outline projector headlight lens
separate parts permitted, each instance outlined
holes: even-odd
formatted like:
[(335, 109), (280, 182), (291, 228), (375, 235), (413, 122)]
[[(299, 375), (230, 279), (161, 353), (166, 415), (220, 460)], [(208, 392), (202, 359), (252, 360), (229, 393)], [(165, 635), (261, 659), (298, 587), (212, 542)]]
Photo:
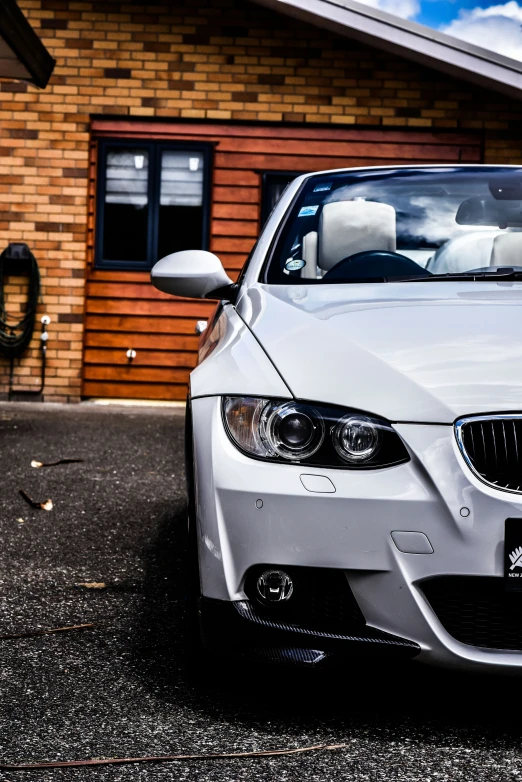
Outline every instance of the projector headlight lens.
[(380, 430), (368, 417), (348, 415), (342, 418), (338, 423), (333, 432), (333, 445), (338, 455), (344, 460), (351, 463), (361, 463), (366, 462), (376, 455), (380, 446)]
[(314, 455), (321, 445), (324, 437), (324, 424), (323, 420), (318, 412), (301, 404), (289, 403), (284, 403), (266, 406), (262, 416), (262, 428), (261, 435), (266, 444), (274, 453), (283, 458), (295, 461), (300, 461)]

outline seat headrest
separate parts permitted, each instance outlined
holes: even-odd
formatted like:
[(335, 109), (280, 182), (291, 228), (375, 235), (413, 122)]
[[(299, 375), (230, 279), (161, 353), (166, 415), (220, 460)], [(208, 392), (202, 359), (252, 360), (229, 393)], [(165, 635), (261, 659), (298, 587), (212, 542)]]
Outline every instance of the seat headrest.
[(490, 265), (495, 266), (513, 267), (514, 266), (522, 266), (522, 232), (516, 232), (512, 233), (505, 233), (497, 235), (493, 242)]
[(458, 235), (444, 243), (439, 247), (429, 262), (427, 268), (434, 274), (462, 272), (475, 268), (481, 268), (490, 266), (494, 240), (499, 235), (498, 231), (472, 231), (463, 235)]
[(319, 221), (318, 264), (321, 269), (328, 270), (345, 258), (359, 252), (375, 250), (396, 252), (396, 215), (394, 207), (387, 204), (358, 200), (332, 202), (324, 205)]

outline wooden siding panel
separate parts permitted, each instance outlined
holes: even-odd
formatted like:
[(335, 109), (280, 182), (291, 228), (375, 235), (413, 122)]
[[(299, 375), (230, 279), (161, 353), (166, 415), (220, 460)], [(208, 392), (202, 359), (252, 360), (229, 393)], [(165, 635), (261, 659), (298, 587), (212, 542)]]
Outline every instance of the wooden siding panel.
[(214, 220), (211, 227), (212, 235), (217, 236), (257, 237), (259, 229), (259, 223), (257, 217), (255, 221)]
[(199, 318), (200, 317), (208, 317), (212, 309), (212, 302), (194, 302), (173, 303), (166, 301), (158, 301), (146, 299), (129, 299), (109, 298), (101, 299), (89, 297), (87, 301), (87, 313), (120, 314), (134, 313), (132, 315), (143, 315), (153, 318), (157, 316), (167, 316), (173, 314), (173, 306), (178, 316)]
[(84, 367), (84, 376), (86, 380), (97, 380), (117, 382), (170, 383), (182, 383), (187, 384), (189, 378), (190, 370), (185, 368), (141, 367), (132, 365), (126, 366), (111, 366), (86, 364)]
[(117, 381), (113, 382), (93, 381), (85, 378), (83, 388), (83, 395), (87, 397), (103, 398), (164, 400), (173, 401), (185, 401), (187, 393), (187, 383), (163, 383), (159, 384), (151, 382), (139, 383)]
[(138, 317), (133, 315), (113, 316), (95, 314), (86, 316), (85, 322), (86, 334), (91, 331), (123, 333), (172, 334), (187, 334), (194, 335), (195, 323), (194, 318), (158, 317), (153, 319), (145, 317)]
[(223, 169), (223, 170), (214, 170), (214, 183), (216, 186), (223, 185), (228, 185), (248, 187), (259, 187), (259, 177), (258, 173), (251, 171), (231, 170)]
[(254, 239), (241, 239), (218, 237), (216, 237), (211, 240), (211, 244), (210, 248), (212, 252), (218, 253), (225, 252), (233, 252), (242, 253), (244, 258), (246, 258), (254, 245)]
[[(419, 155), (405, 156), (399, 159), (395, 157), (391, 159), (382, 156), (380, 148), (375, 144), (375, 157), (333, 156), (318, 156), (313, 158), (306, 155), (295, 155), (249, 154), (217, 153), (215, 163), (228, 168), (243, 168), (249, 159), (253, 168), (260, 171), (294, 171), (298, 174), (331, 169), (367, 166), (384, 166), (392, 164), (412, 164), (457, 162), (456, 158), (427, 157), (423, 157)], [(404, 148), (405, 154), (408, 148)]]
[(243, 267), (245, 260), (245, 255), (242, 253), (231, 253), (226, 251), (222, 251), (219, 257), (223, 264), (226, 269), (232, 269), (239, 270)]
[(121, 275), (121, 281), (116, 283), (112, 280), (107, 281), (95, 279), (88, 282), (87, 287), (88, 298), (115, 298), (149, 299), (160, 300), (171, 304), (190, 305), (199, 307), (203, 304), (204, 307), (211, 308), (216, 305), (210, 301), (202, 302), (197, 299), (187, 299), (173, 296), (162, 292), (153, 287), (150, 282), (150, 275), (147, 275), (148, 279), (134, 282)]
[[(178, 350), (136, 350), (136, 355), (131, 364), (124, 351), (115, 349), (94, 349), (86, 348), (85, 353), (84, 360), (86, 364), (106, 365), (134, 367), (180, 367), (192, 369), (196, 364), (197, 357), (193, 352)], [(136, 349), (135, 344), (132, 348)]]
[[(370, 159), (375, 157), (395, 160), (417, 158), (425, 160), (455, 161), (455, 146), (442, 144), (417, 144), (405, 141), (401, 143), (382, 142), (378, 144), (371, 142), (314, 141), (310, 140), (303, 144), (302, 140), (274, 139), (235, 138), (221, 140), (218, 150), (219, 154), (225, 153), (233, 154), (238, 163), (242, 162), (246, 168), (245, 153), (249, 155), (259, 155), (294, 156), (319, 159), (324, 157)], [(470, 146), (462, 149), (470, 150)]]
[(213, 196), (214, 203), (227, 203), (240, 204), (245, 203), (258, 204), (260, 197), (260, 188), (246, 187), (225, 187), (217, 186), (214, 187)]
[(259, 217), (257, 204), (247, 205), (249, 204), (227, 203), (214, 203), (213, 214), (215, 220), (219, 219), (228, 220), (254, 220), (257, 226)]
[[(87, 336), (85, 342), (86, 351), (90, 348), (121, 348), (125, 350), (132, 348), (138, 350), (170, 351), (169, 353), (181, 351), (197, 351), (199, 337), (195, 335), (191, 336), (172, 333), (167, 335), (155, 333), (151, 334), (120, 332), (90, 331)], [(103, 360), (98, 363), (105, 363)]]
[[(464, 133), (322, 127), (222, 125), (97, 119), (91, 124), (95, 137), (151, 138), (215, 143), (212, 198), (210, 249), (219, 255), (230, 276), (236, 277), (253, 245), (259, 230), (262, 171), (295, 171), (296, 175), (308, 171), (355, 166), (430, 163), (481, 162), (480, 137)], [(151, 286), (148, 272), (96, 270), (92, 265), (96, 146), (94, 142), (91, 149), (89, 239), (90, 264), (88, 275), (85, 326), (84, 396), (99, 397), (184, 400), (190, 370), (195, 364), (198, 339), (194, 331), (196, 320), (210, 317), (216, 305), (211, 302), (178, 299), (158, 292)], [(126, 356), (129, 347), (137, 351), (136, 358), (130, 363)]]
[[(89, 277), (89, 281), (109, 281), (116, 285), (119, 283), (114, 271), (101, 269), (93, 269), (90, 270)], [(134, 272), (126, 271), (121, 274), (122, 279), (126, 282), (138, 282), (146, 284), (150, 284), (150, 273), (147, 271), (138, 271)]]
[(165, 122), (133, 121), (116, 119), (108, 120), (100, 118), (93, 120), (92, 129), (97, 136), (103, 136), (165, 138), (182, 138), (201, 141), (208, 140), (220, 143), (227, 137), (293, 138), (310, 140), (319, 139), (335, 139), (357, 141), (371, 141), (380, 143), (384, 140), (415, 143), (451, 144), (456, 146), (473, 144), (480, 145), (479, 138), (461, 131), (434, 131), (394, 129), (359, 129), (326, 127), (303, 127), (279, 124), (270, 126), (213, 125), (209, 123), (182, 124)]

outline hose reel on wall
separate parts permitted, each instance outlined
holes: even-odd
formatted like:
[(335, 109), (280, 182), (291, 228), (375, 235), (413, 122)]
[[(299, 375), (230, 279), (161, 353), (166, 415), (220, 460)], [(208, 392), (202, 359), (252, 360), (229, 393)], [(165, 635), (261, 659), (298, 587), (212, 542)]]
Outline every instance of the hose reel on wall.
[[(36, 312), (40, 295), (40, 275), (37, 261), (27, 245), (23, 243), (11, 243), (0, 255), (0, 354), (10, 360), (9, 395), (10, 400), (13, 390), (14, 361), (24, 353), (30, 344), (34, 331), (36, 319)], [(6, 308), (6, 281), (9, 276), (28, 276), (27, 296), (25, 307), (21, 304), (19, 315), (10, 315)], [(41, 394), (44, 386), (45, 375), (46, 344), (48, 336), (45, 327), (51, 320), (45, 315), (41, 320), (42, 324), (41, 344), (42, 350), (42, 368), (40, 389), (32, 391), (24, 391), (23, 394)]]

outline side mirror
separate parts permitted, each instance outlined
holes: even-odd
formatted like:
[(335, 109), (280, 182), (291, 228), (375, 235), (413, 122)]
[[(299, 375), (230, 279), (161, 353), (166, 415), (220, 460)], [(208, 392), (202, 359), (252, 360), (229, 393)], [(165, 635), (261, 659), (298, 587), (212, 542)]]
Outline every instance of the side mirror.
[(151, 272), (151, 282), (159, 290), (166, 293), (183, 297), (198, 298), (210, 298), (234, 300), (236, 287), (225, 271), (218, 257), (210, 252), (199, 250), (188, 250), (174, 253), (167, 256), (157, 262)]

